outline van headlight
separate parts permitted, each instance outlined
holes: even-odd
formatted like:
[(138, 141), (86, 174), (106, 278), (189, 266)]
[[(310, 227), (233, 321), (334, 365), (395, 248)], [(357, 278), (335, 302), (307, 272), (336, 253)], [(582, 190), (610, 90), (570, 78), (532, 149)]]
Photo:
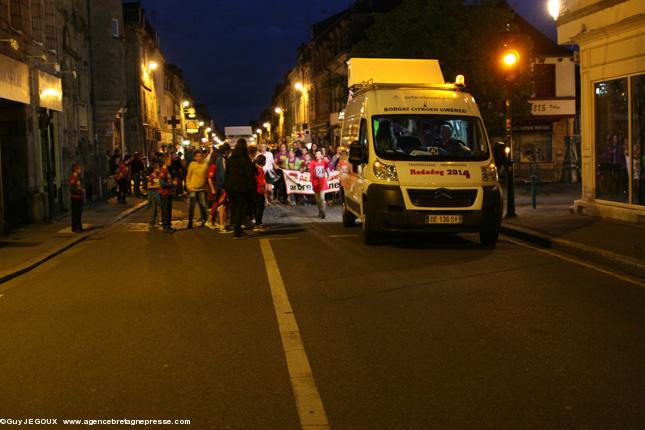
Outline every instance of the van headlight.
[(379, 161), (375, 161), (373, 165), (373, 170), (376, 177), (381, 180), (392, 181), (398, 181), (398, 176), (396, 166), (383, 163)]
[(498, 174), (496, 166), (493, 164), (488, 165), (490, 166), (483, 167), (481, 168), (482, 176), (482, 181), (485, 183), (496, 183), (498, 180)]

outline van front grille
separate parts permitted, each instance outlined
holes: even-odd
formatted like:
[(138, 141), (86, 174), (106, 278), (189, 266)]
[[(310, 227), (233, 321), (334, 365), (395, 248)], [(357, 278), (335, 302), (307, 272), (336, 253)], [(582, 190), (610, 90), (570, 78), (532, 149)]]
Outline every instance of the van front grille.
[(477, 196), (477, 190), (454, 190), (443, 188), (437, 189), (412, 189), (408, 190), (408, 194), (411, 201), (415, 206), (422, 207), (437, 207), (441, 208), (454, 207), (470, 207), (475, 203)]

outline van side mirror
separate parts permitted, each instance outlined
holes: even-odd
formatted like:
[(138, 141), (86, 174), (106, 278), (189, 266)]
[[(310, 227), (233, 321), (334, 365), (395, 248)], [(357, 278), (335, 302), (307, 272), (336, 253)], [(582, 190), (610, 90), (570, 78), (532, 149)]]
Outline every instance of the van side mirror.
[(493, 149), (493, 155), (496, 166), (500, 167), (506, 165), (508, 161), (508, 157), (505, 151), (506, 149), (506, 144), (503, 142), (496, 142)]
[(357, 139), (350, 144), (349, 153), (349, 160), (350, 164), (355, 165), (359, 165), (363, 164), (366, 160), (365, 159), (365, 153), (364, 148)]

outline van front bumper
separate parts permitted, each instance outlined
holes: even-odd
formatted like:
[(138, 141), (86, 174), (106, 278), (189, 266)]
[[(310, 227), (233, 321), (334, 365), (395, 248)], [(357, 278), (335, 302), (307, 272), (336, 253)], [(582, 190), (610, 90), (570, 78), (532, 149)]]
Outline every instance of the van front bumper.
[[(456, 233), (466, 231), (496, 230), (500, 227), (502, 215), (502, 191), (499, 184), (483, 187), (483, 200), (481, 209), (475, 210), (460, 210), (445, 208), (438, 210), (407, 210), (401, 188), (397, 186), (373, 184), (369, 187), (367, 196), (369, 216), (373, 223), (374, 229), (382, 231), (401, 232), (415, 231)], [(462, 224), (427, 224), (427, 215), (462, 215)]]

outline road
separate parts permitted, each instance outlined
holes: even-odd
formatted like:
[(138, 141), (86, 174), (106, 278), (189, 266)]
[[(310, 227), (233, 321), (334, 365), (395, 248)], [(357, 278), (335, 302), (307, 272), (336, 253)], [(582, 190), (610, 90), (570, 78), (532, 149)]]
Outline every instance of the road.
[[(277, 429), (324, 428), (306, 425), (327, 423), (331, 429), (645, 428), (645, 287), (502, 238), (495, 251), (480, 248), (477, 236), (417, 237), (366, 248), (360, 241), (360, 227), (345, 229), (338, 221), (338, 208), (331, 208), (329, 219), (318, 221), (315, 208), (270, 207), (268, 215), (271, 231), (242, 241), (203, 227), (169, 234), (147, 230), (145, 211), (140, 211), (27, 274), (0, 287), (0, 376), (0, 419), (46, 418), (61, 419), (187, 419), (195, 429)], [(175, 217), (184, 217), (183, 204), (176, 204)]]

